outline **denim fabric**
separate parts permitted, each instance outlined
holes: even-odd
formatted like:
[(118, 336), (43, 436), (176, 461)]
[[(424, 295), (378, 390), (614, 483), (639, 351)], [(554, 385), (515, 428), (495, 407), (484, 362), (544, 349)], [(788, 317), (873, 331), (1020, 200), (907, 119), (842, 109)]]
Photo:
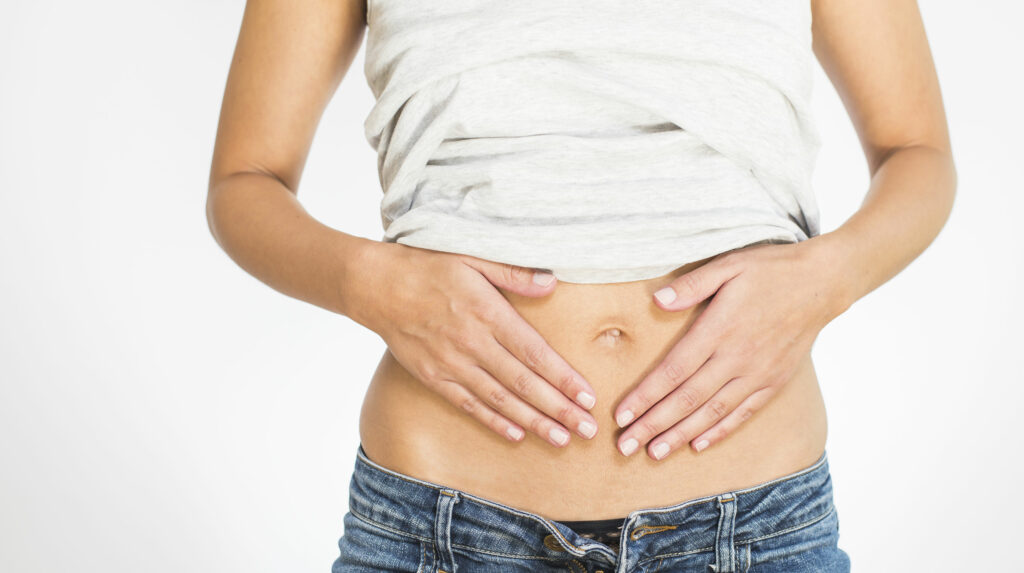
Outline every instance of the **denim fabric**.
[(582, 536), (560, 522), (455, 489), (395, 472), (368, 459), (361, 445), (357, 448), (355, 466), (350, 482), (349, 509), (343, 518), (344, 532), (338, 543), (340, 555), (333, 565), (332, 573), (406, 572), (411, 573), (675, 573), (849, 573), (850, 557), (838, 546), (839, 530), (826, 452), (811, 466), (752, 487), (721, 493), (665, 507), (634, 510), (624, 519), (619, 550)]

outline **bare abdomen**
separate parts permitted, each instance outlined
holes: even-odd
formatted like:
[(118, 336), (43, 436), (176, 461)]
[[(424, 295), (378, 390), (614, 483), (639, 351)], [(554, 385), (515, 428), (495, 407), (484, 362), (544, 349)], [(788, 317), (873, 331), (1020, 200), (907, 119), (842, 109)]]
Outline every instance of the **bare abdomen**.
[(705, 307), (706, 302), (681, 312), (666, 312), (655, 305), (651, 295), (674, 277), (703, 264), (707, 259), (681, 267), (664, 277), (626, 283), (598, 284), (560, 283), (553, 294), (538, 300), (502, 291), (512, 305), (597, 391), (597, 403), (591, 411), (599, 426), (597, 435), (589, 441), (572, 432), (569, 445), (559, 449), (533, 433), (517, 444), (498, 435), (465, 412), (423, 386), (386, 351), (365, 395), (360, 420), (360, 440), (369, 458), (384, 467), (557, 520), (585, 520), (623, 517), (635, 509), (665, 506), (716, 493), (747, 487), (805, 468), (816, 461), (824, 449), (827, 431), (825, 408), (809, 352), (783, 390), (729, 436), (699, 454), (684, 446), (659, 462), (648, 457), (644, 443), (628, 458), (615, 448), (620, 432), (612, 417), (617, 403), (661, 361)]

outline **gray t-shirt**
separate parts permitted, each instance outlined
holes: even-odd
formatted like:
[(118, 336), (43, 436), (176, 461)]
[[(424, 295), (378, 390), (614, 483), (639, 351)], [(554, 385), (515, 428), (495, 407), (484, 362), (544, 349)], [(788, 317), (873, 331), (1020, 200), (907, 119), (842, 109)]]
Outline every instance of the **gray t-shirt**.
[(559, 280), (580, 283), (626, 282), (661, 276), (682, 265), (756, 242), (799, 242), (819, 234), (819, 215), (810, 179), (820, 142), (810, 105), (815, 60), (811, 48), (811, 12), (808, 0), (673, 1), (669, 0), (368, 0), (368, 30), (364, 73), (376, 100), (364, 123), (366, 138), (378, 152), (383, 240), (552, 271)]

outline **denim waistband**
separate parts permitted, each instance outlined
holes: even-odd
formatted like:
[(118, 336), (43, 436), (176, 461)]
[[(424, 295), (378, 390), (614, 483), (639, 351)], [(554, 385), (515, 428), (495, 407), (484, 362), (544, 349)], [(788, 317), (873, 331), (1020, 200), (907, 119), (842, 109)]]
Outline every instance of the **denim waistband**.
[(452, 547), (514, 558), (560, 557), (568, 554), (615, 563), (624, 560), (645, 559), (664, 553), (680, 554), (721, 549), (726, 541), (731, 548), (737, 543), (767, 538), (800, 528), (827, 516), (833, 511), (831, 482), (825, 450), (815, 463), (801, 470), (746, 488), (693, 499), (669, 506), (634, 510), (625, 518), (618, 555), (602, 544), (586, 538), (559, 522), (451, 487), (426, 481), (388, 469), (370, 460), (360, 444), (357, 448), (355, 466), (350, 482), (349, 510), (357, 517), (395, 533), (434, 542), (439, 550), (451, 552)]

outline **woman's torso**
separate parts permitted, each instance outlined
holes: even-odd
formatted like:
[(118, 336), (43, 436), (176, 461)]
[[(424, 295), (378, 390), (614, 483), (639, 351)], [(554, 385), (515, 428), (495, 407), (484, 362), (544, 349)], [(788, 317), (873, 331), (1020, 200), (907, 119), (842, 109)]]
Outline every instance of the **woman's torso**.
[(364, 123), (366, 137), (377, 153), (384, 241), (552, 271), (560, 279), (583, 285), (643, 280), (670, 272), (679, 265), (762, 239), (790, 242), (806, 240), (821, 231), (811, 176), (819, 140), (810, 103), (816, 62), (812, 49), (810, 4), (788, 0), (739, 0), (731, 2), (688, 2), (589, 0), (446, 0), (442, 2), (371, 0), (364, 72), (376, 100)]
[[(513, 306), (595, 389), (598, 401), (591, 411), (600, 429), (591, 441), (573, 433), (569, 445), (559, 449), (530, 432), (521, 443), (508, 441), (418, 382), (386, 351), (364, 398), (359, 425), (361, 444), (371, 460), (395, 471), (448, 486), (559, 521), (619, 518), (636, 509), (665, 506), (707, 495), (750, 486), (810, 466), (824, 451), (827, 429), (825, 409), (810, 354), (774, 398), (722, 441), (697, 454), (687, 446), (656, 462), (647, 455), (644, 444), (627, 458), (615, 446), (622, 431), (613, 420), (615, 405), (653, 369), (687, 330), (708, 302), (680, 312), (667, 312), (654, 305), (652, 294), (675, 278), (711, 260), (706, 258), (683, 266), (663, 277), (623, 283), (595, 284), (559, 283), (554, 292), (545, 298), (530, 298), (500, 290)], [(607, 333), (618, 328), (618, 337)]]

